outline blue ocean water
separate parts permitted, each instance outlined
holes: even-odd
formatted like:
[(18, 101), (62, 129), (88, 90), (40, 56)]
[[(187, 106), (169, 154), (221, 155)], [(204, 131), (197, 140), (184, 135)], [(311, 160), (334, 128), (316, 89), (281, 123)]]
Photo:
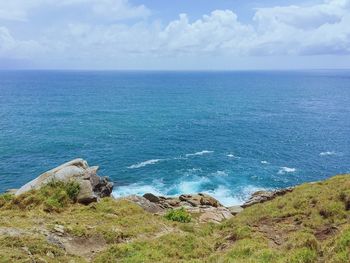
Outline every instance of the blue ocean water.
[(73, 158), (82, 157), (92, 165), (100, 165), (100, 174), (109, 176), (116, 183), (115, 196), (149, 192), (167, 195), (197, 192), (208, 192), (227, 205), (241, 203), (252, 192), (258, 189), (273, 189), (326, 178), (336, 174), (350, 172), (350, 71), (236, 72), (149, 72), (39, 71), (0, 71), (0, 192), (10, 188), (17, 188), (41, 173)]

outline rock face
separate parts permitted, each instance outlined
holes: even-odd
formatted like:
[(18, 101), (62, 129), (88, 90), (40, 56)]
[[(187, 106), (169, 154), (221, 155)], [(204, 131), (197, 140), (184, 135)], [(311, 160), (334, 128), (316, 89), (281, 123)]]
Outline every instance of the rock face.
[(89, 167), (87, 162), (82, 159), (76, 159), (69, 162), (63, 164), (57, 167), (42, 174), (33, 180), (23, 186), (15, 192), (15, 195), (20, 195), (33, 189), (39, 189), (46, 184), (54, 180), (60, 181), (67, 182), (74, 180), (78, 182), (80, 186), (80, 191), (77, 198), (77, 201), (84, 204), (88, 204), (92, 202), (97, 201), (98, 198), (103, 197), (110, 196), (113, 189), (113, 183), (109, 181), (107, 177), (101, 177), (97, 175), (98, 166)]
[(285, 188), (283, 189), (282, 189), (274, 191), (260, 191), (253, 193), (249, 200), (242, 205), (243, 208), (245, 208), (258, 203), (262, 203), (273, 199), (277, 197), (277, 196), (281, 196), (289, 192), (293, 192), (293, 188)]

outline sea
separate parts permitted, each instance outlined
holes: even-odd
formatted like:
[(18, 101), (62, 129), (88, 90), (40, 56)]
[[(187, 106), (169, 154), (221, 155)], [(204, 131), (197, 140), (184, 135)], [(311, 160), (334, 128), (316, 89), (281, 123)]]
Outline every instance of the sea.
[(350, 70), (274, 71), (37, 71), (0, 71), (0, 192), (19, 187), (46, 171), (75, 158), (84, 158), (91, 165), (100, 165), (100, 175), (108, 176), (116, 184), (113, 193), (116, 197), (138, 194), (151, 193), (168, 196), (201, 192), (210, 194), (227, 206), (241, 204), (255, 191), (276, 189), (325, 179), (337, 174), (350, 173)]

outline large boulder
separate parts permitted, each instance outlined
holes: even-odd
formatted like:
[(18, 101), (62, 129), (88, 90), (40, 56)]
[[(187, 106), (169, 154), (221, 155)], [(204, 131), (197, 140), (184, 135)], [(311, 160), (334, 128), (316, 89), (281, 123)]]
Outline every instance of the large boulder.
[(84, 204), (88, 204), (97, 200), (98, 198), (103, 197), (110, 196), (112, 192), (113, 188), (113, 183), (109, 181), (107, 177), (101, 177), (97, 175), (98, 166), (89, 167), (86, 161), (82, 159), (76, 159), (69, 162), (63, 164), (42, 174), (33, 180), (24, 185), (14, 193), (17, 196), (34, 189), (39, 189), (43, 186), (52, 181), (61, 181), (65, 182), (74, 181), (78, 182), (80, 186), (80, 191), (77, 198), (77, 201)]

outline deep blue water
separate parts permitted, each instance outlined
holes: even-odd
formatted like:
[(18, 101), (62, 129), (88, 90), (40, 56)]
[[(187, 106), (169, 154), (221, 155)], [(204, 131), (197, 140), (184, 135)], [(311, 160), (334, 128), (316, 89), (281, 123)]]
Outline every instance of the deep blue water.
[(320, 180), (333, 175), (350, 171), (350, 71), (240, 72), (127, 72), (1, 71), (0, 76), (0, 192), (10, 188), (17, 188), (41, 173), (73, 158), (82, 157), (92, 165), (100, 165), (102, 175), (108, 175), (116, 184), (115, 195), (152, 192), (170, 195), (202, 191), (211, 193), (226, 204), (240, 203), (251, 192), (257, 189), (285, 187), (308, 181)]

